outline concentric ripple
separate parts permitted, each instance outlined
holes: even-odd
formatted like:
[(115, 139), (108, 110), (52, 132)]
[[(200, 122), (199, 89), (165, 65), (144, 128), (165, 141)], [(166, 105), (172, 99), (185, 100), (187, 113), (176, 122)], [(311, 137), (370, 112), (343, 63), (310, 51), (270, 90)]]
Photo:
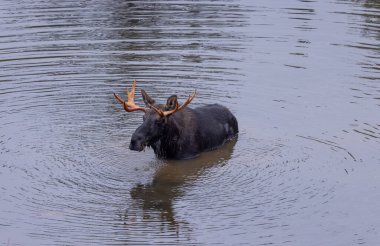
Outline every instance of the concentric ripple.
[[(377, 245), (380, 231), (379, 214), (380, 133), (379, 40), (380, 5), (374, 1), (251, 1), (245, 0), (221, 1), (120, 1), (43, 1), (0, 0), (0, 245), (285, 245)], [(224, 104), (238, 117), (240, 135), (217, 150), (204, 153), (197, 159), (184, 161), (158, 160), (150, 148), (142, 152), (133, 152), (128, 149), (131, 134), (142, 121), (141, 113), (126, 113), (113, 97), (113, 92), (125, 97), (124, 90), (134, 80), (159, 102), (176, 93), (182, 102), (195, 88), (199, 92), (190, 107), (214, 103)], [(136, 95), (137, 104), (143, 104), (140, 95)]]

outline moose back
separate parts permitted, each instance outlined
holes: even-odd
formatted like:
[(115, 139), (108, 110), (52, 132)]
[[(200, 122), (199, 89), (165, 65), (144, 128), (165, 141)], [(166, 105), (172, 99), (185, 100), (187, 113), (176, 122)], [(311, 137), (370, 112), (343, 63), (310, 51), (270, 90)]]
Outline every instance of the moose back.
[(140, 111), (144, 111), (143, 122), (136, 130), (132, 136), (129, 148), (136, 151), (140, 151), (144, 150), (146, 146), (152, 147), (157, 157), (171, 159), (188, 159), (197, 157), (203, 151), (211, 150), (220, 147), (227, 141), (238, 135), (238, 124), (236, 119), (232, 113), (224, 106), (217, 104), (211, 104), (193, 109), (186, 106), (192, 101), (196, 94), (194, 91), (183, 104), (179, 105), (177, 99), (176, 95), (170, 96), (167, 100), (166, 104), (157, 104), (142, 88), (141, 93), (146, 107), (141, 107), (135, 104), (134, 97), (136, 86), (136, 81), (134, 81), (132, 87), (132, 91), (126, 90), (128, 99), (127, 102), (114, 93), (115, 98), (121, 103), (127, 112)]

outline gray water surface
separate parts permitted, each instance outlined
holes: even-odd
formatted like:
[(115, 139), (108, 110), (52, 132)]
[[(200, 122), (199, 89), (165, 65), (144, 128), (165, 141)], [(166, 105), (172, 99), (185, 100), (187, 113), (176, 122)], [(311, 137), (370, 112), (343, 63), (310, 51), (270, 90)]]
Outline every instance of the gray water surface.
[[(223, 1), (100, 1), (42, 1), (0, 0), (0, 245), (277, 245), (380, 245), (380, 5), (378, 1), (355, 1), (343, 0), (321, 1), (251, 1), (245, 0)], [(240, 130), (238, 138), (217, 150), (204, 153), (197, 159), (184, 161), (158, 160), (151, 149), (139, 153), (128, 150), (130, 137), (142, 120), (142, 112), (127, 113), (113, 97), (114, 92), (122, 95), (136, 78), (138, 90), (143, 88), (159, 102), (176, 93), (182, 101), (196, 88), (199, 94), (188, 107), (194, 107), (216, 102), (228, 106), (238, 119)], [(137, 102), (142, 104), (141, 95), (136, 95)]]

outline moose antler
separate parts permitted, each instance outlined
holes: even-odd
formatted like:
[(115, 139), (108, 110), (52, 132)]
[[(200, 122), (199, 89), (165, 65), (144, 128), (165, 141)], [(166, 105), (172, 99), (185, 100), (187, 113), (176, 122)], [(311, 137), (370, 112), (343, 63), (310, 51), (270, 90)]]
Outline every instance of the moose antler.
[(115, 98), (122, 104), (123, 104), (124, 108), (127, 112), (131, 112), (139, 110), (146, 112), (146, 108), (136, 105), (134, 101), (134, 97), (136, 85), (136, 81), (134, 80), (131, 91), (128, 90), (128, 88), (126, 88), (127, 98), (128, 96), (128, 100), (127, 102), (114, 93)]
[(152, 105), (149, 106), (158, 113), (161, 117), (165, 117), (173, 114), (177, 112), (187, 106), (193, 99), (196, 95), (196, 89), (191, 96), (190, 94), (189, 96), (185, 102), (183, 104), (179, 106), (177, 101), (176, 104), (175, 109), (172, 110), (164, 111), (155, 107)]

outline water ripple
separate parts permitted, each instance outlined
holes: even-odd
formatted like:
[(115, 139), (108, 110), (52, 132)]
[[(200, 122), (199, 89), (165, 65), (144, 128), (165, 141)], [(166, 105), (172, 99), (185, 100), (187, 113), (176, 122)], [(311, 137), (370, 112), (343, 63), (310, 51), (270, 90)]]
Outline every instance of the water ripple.
[[(0, 0), (0, 198), (0, 245), (147, 245), (202, 245), (206, 244), (309, 245), (311, 240), (318, 244), (327, 245), (333, 241), (340, 245), (363, 244), (376, 244), (379, 230), (378, 216), (378, 176), (380, 126), (377, 112), (379, 105), (379, 5), (372, 1), (308, 1), (286, 2), (235, 0), (229, 1), (21, 1)], [(199, 92), (191, 107), (217, 102), (227, 106), (238, 116), (240, 131), (239, 137), (219, 149), (205, 153), (195, 160), (177, 161), (156, 159), (151, 149), (138, 153), (129, 151), (128, 146), (131, 134), (142, 121), (141, 113), (127, 114), (113, 97), (113, 93), (123, 94), (135, 78), (139, 89), (143, 88), (160, 103), (174, 93), (183, 101), (195, 88)], [(142, 104), (141, 96), (136, 96), (137, 103)]]

